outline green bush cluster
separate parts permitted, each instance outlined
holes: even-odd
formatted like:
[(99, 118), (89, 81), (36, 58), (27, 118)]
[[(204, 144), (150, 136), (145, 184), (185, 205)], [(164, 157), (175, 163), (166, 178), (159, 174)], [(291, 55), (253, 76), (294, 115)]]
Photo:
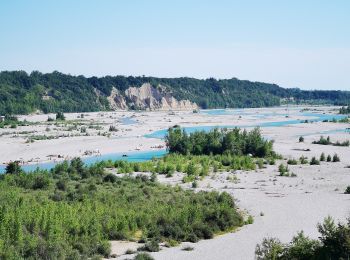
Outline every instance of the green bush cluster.
[(265, 238), (262, 243), (256, 246), (255, 255), (256, 253), (256, 259), (261, 260), (273, 260), (308, 259), (350, 259), (350, 217), (346, 224), (340, 224), (342, 223), (335, 224), (333, 220), (329, 217), (325, 219), (324, 224), (318, 224), (318, 230), (321, 235), (317, 240), (306, 237), (302, 231), (295, 236), (294, 236), (291, 242), (287, 244), (281, 243), (279, 239), (273, 238)]
[(252, 157), (246, 156), (237, 156), (229, 154), (219, 155), (191, 155), (169, 154), (163, 157), (144, 162), (129, 162), (124, 160), (114, 161), (116, 162), (108, 161), (99, 163), (99, 165), (108, 168), (116, 168), (118, 173), (147, 172), (162, 174), (164, 174), (168, 177), (171, 177), (175, 171), (185, 173), (189, 176), (207, 176), (212, 171), (216, 172), (218, 171), (241, 170), (256, 170), (256, 165), (259, 161), (255, 161)]
[(64, 121), (65, 119), (65, 117), (63, 113), (61, 112), (57, 112), (56, 115), (56, 120), (60, 121)]
[(264, 139), (261, 134), (260, 129), (256, 128), (248, 133), (246, 130), (241, 131), (238, 127), (232, 130), (222, 129), (223, 130), (215, 129), (209, 132), (201, 131), (197, 131), (193, 133), (187, 134), (185, 130), (183, 130), (179, 127), (174, 127), (169, 129), (165, 139), (167, 147), (170, 153), (177, 153), (185, 155), (189, 154), (196, 155), (224, 154), (241, 155), (251, 155), (255, 157), (261, 157), (274, 156), (273, 147), (273, 142)]
[[(340, 157), (335, 153), (332, 158), (332, 156), (328, 154), (326, 158), (326, 155), (323, 153), (321, 153), (319, 160), (314, 157), (311, 158), (310, 165), (320, 165), (321, 160), (322, 161), (333, 162), (338, 162), (340, 161)], [(307, 158), (303, 156), (299, 158), (302, 164), (306, 164), (307, 162)]]
[(346, 188), (344, 193), (346, 194), (350, 194), (350, 186), (346, 186), (348, 187)]
[(295, 159), (289, 159), (287, 162), (287, 164), (292, 165), (297, 165), (298, 163), (299, 162)]
[(108, 256), (110, 252), (109, 240), (137, 240), (142, 236), (151, 250), (154, 245), (154, 241), (174, 240), (179, 241), (195, 241), (212, 237), (215, 233), (226, 231), (243, 224), (242, 218), (236, 210), (234, 201), (228, 193), (185, 191), (178, 187), (173, 188), (156, 183), (146, 176), (133, 178), (126, 176), (118, 176), (105, 172), (103, 162), (87, 167), (77, 158), (69, 162), (63, 162), (50, 171), (37, 170), (31, 173), (23, 173), (14, 163), (0, 179), (0, 259), (85, 259), (95, 256)]
[(314, 141), (311, 143), (316, 144), (326, 145), (341, 146), (348, 146), (350, 145), (350, 141), (348, 140), (341, 142), (338, 141), (334, 143), (335, 142), (331, 142), (330, 137), (324, 138), (322, 135), (318, 141)]
[(280, 174), (279, 175), (279, 176), (290, 177), (297, 177), (297, 175), (289, 170), (288, 165), (286, 167), (284, 164), (280, 164), (278, 170)]
[(350, 106), (345, 107), (346, 106), (341, 107), (339, 110), (339, 114), (350, 114)]
[(7, 114), (3, 117), (5, 118), (1, 121), (0, 122), (0, 128), (4, 128), (8, 127), (13, 128), (17, 128), (17, 126), (23, 126), (31, 124), (25, 120), (20, 122), (16, 116), (9, 115)]
[(317, 157), (312, 157), (310, 163), (310, 165), (320, 165), (320, 161), (315, 158)]
[(307, 156), (306, 158), (303, 154), (299, 159), (300, 163), (303, 164), (307, 164), (308, 163)]

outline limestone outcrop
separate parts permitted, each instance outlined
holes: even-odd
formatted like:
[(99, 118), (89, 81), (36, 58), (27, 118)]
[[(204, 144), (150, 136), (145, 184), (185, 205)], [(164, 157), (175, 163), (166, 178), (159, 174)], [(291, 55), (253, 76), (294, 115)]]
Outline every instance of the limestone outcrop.
[(144, 83), (141, 87), (130, 87), (126, 89), (123, 96), (116, 88), (112, 88), (111, 95), (107, 98), (111, 108), (115, 110), (121, 109), (125, 110), (126, 109), (154, 110), (191, 110), (198, 109), (198, 105), (188, 100), (178, 100), (169, 92), (165, 86), (158, 86), (157, 88), (148, 83)]

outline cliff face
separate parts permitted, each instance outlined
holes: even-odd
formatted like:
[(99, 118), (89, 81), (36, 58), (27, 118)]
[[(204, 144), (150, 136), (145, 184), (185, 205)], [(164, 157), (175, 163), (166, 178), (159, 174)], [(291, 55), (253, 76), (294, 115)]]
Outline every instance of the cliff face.
[(111, 95), (107, 98), (112, 109), (127, 109), (129, 108), (145, 110), (191, 110), (198, 109), (197, 104), (193, 103), (188, 100), (178, 100), (172, 96), (169, 92), (166, 91), (166, 87), (162, 86), (156, 88), (152, 86), (148, 83), (144, 83), (141, 87), (129, 87), (122, 95), (118, 90), (113, 88), (111, 92)]
[(128, 107), (126, 103), (125, 99), (115, 87), (113, 87), (111, 91), (110, 97), (109, 95), (107, 98), (107, 99), (109, 103), (111, 109), (116, 110), (126, 110)]

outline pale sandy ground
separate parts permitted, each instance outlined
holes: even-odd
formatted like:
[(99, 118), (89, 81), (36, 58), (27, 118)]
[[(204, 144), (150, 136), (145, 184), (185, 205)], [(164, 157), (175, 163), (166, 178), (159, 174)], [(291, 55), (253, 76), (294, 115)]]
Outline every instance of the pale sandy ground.
[[(125, 111), (86, 113), (83, 119), (78, 118), (80, 113), (65, 114), (67, 120), (73, 120), (54, 125), (55, 122), (47, 122), (48, 116), (53, 117), (55, 115), (39, 115), (21, 116), (19, 119), (37, 123), (34, 125), (20, 126), (15, 129), (8, 128), (0, 130), (0, 165), (19, 159), (25, 163), (34, 163), (67, 159), (78, 156), (82, 156), (86, 153), (92, 153), (93, 155), (125, 152), (155, 150), (155, 146), (164, 145), (163, 140), (146, 138), (143, 136), (161, 129), (165, 129), (176, 124), (183, 126), (191, 126), (234, 125), (241, 126), (274, 121), (285, 121), (297, 119), (311, 119), (297, 114), (298, 109), (290, 108), (289, 119), (282, 115), (286, 113), (286, 108), (275, 108), (244, 109), (243, 112), (226, 115), (209, 115), (201, 113), (195, 114), (190, 111), (160, 112), (129, 112)], [(345, 128), (345, 124), (324, 123), (320, 125), (315, 123), (289, 126), (287, 131), (283, 130), (288, 135), (297, 135), (301, 133), (315, 133), (321, 129), (329, 130), (341, 128)], [(38, 140), (28, 144), (27, 140), (34, 135), (43, 135), (56, 137), (55, 139), (47, 140)], [(280, 132), (282, 128), (266, 128), (263, 133), (274, 139)], [(335, 112), (337, 108), (321, 107), (311, 107), (313, 111), (320, 113), (325, 112)], [(120, 121), (126, 117), (130, 117), (138, 123), (130, 125), (125, 125)], [(270, 117), (265, 119), (258, 117), (264, 113), (271, 113)], [(108, 132), (109, 126), (114, 126), (119, 130), (116, 132)], [(74, 123), (78, 124), (76, 130), (68, 130)], [(86, 128), (87, 134), (81, 132), (82, 127)], [(97, 125), (102, 129), (88, 128)]]
[[(275, 140), (274, 149), (286, 158), (298, 158), (302, 155), (309, 157), (318, 156), (323, 152), (332, 155), (337, 152), (342, 161), (338, 163), (321, 163), (321, 166), (299, 165), (289, 167), (298, 177), (279, 177), (277, 170), (279, 162), (274, 166), (269, 166), (265, 169), (249, 172), (223, 173), (200, 181), (198, 189), (227, 191), (237, 199), (237, 205), (243, 210), (254, 216), (254, 224), (245, 226), (236, 232), (219, 236), (213, 239), (191, 244), (193, 251), (182, 251), (183, 245), (173, 248), (164, 248), (160, 252), (151, 254), (157, 259), (254, 259), (254, 252), (256, 244), (261, 242), (263, 237), (278, 237), (285, 242), (289, 241), (296, 232), (302, 230), (308, 235), (314, 238), (318, 236), (316, 224), (328, 215), (343, 221), (350, 215), (350, 196), (343, 194), (346, 186), (350, 185), (350, 168), (346, 168), (350, 163), (350, 147), (325, 146), (310, 144), (314, 140), (319, 139), (321, 132), (348, 128), (349, 124), (318, 122), (320, 123), (299, 124), (280, 127), (268, 127), (262, 129), (264, 135)], [(33, 131), (37, 134), (58, 135), (80, 135), (80, 130), (66, 131), (69, 126), (47, 126), (47, 115), (39, 115), (20, 117), (32, 122), (38, 122), (38, 125), (21, 127), (14, 129), (0, 129), (0, 163), (21, 159), (25, 161), (48, 161), (48, 155), (60, 154), (64, 158), (80, 156), (86, 151), (97, 151), (101, 154), (157, 149), (152, 147), (164, 144), (162, 140), (142, 137), (143, 135), (178, 124), (182, 126), (211, 125), (248, 125), (265, 122), (301, 119), (311, 119), (301, 117), (294, 108), (290, 110), (289, 119), (279, 113), (286, 113), (285, 108), (267, 108), (263, 109), (246, 109), (243, 114), (219, 115), (194, 114), (190, 112), (177, 112), (173, 113), (161, 112), (125, 112), (83, 113), (86, 115), (81, 123), (86, 126), (99, 123), (102, 129), (87, 129), (89, 136), (62, 137), (58, 139), (38, 141), (26, 143), (29, 134), (19, 134), (19, 137), (12, 137), (22, 131)], [(113, 241), (111, 253), (122, 254), (129, 248), (134, 250), (138, 244)], [(350, 140), (349, 133), (329, 133), (332, 141)], [(158, 177), (160, 181), (172, 184), (181, 183), (182, 175), (178, 174), (171, 178)], [(321, 107), (311, 107), (310, 109), (318, 113), (335, 113), (337, 108)], [(108, 134), (109, 125), (115, 125), (119, 131), (111, 133), (111, 137), (97, 136), (98, 132)], [(132, 117), (138, 124), (124, 125), (119, 121), (124, 117)], [(235, 174), (239, 179), (238, 183), (226, 180), (227, 176)], [(66, 114), (67, 119), (76, 120), (79, 114)], [(268, 119), (258, 118), (262, 113), (272, 113)], [(297, 139), (301, 135), (305, 136), (305, 143), (299, 143)], [(119, 257), (120, 259), (131, 258), (133, 255)], [(191, 184), (180, 184), (188, 188)], [(45, 131), (47, 127), (51, 128), (50, 132)], [(311, 149), (308, 153), (303, 149)], [(264, 216), (259, 216), (262, 211)]]

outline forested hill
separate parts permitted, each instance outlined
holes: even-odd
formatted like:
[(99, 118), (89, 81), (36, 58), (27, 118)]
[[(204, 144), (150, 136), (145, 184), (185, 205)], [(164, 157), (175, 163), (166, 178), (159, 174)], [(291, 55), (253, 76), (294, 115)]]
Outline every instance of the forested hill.
[[(151, 109), (159, 107), (164, 109), (179, 106), (187, 108), (195, 104), (202, 108), (220, 108), (229, 107), (236, 108), (274, 106), (279, 105), (286, 98), (292, 98), (295, 103), (324, 103), (338, 105), (348, 105), (350, 101), (350, 91), (306, 91), (298, 89), (285, 89), (273, 84), (240, 80), (235, 78), (218, 80), (212, 78), (203, 80), (191, 78), (165, 78), (143, 77), (108, 76), (99, 78), (95, 77), (73, 76), (56, 72), (45, 74), (38, 72), (27, 73), (23, 71), (2, 71), (0, 75), (0, 114), (25, 114), (37, 111), (47, 112), (83, 112), (115, 109), (119, 108), (128, 109)], [(148, 85), (140, 91), (139, 87)], [(182, 101), (189, 99), (188, 103)]]

